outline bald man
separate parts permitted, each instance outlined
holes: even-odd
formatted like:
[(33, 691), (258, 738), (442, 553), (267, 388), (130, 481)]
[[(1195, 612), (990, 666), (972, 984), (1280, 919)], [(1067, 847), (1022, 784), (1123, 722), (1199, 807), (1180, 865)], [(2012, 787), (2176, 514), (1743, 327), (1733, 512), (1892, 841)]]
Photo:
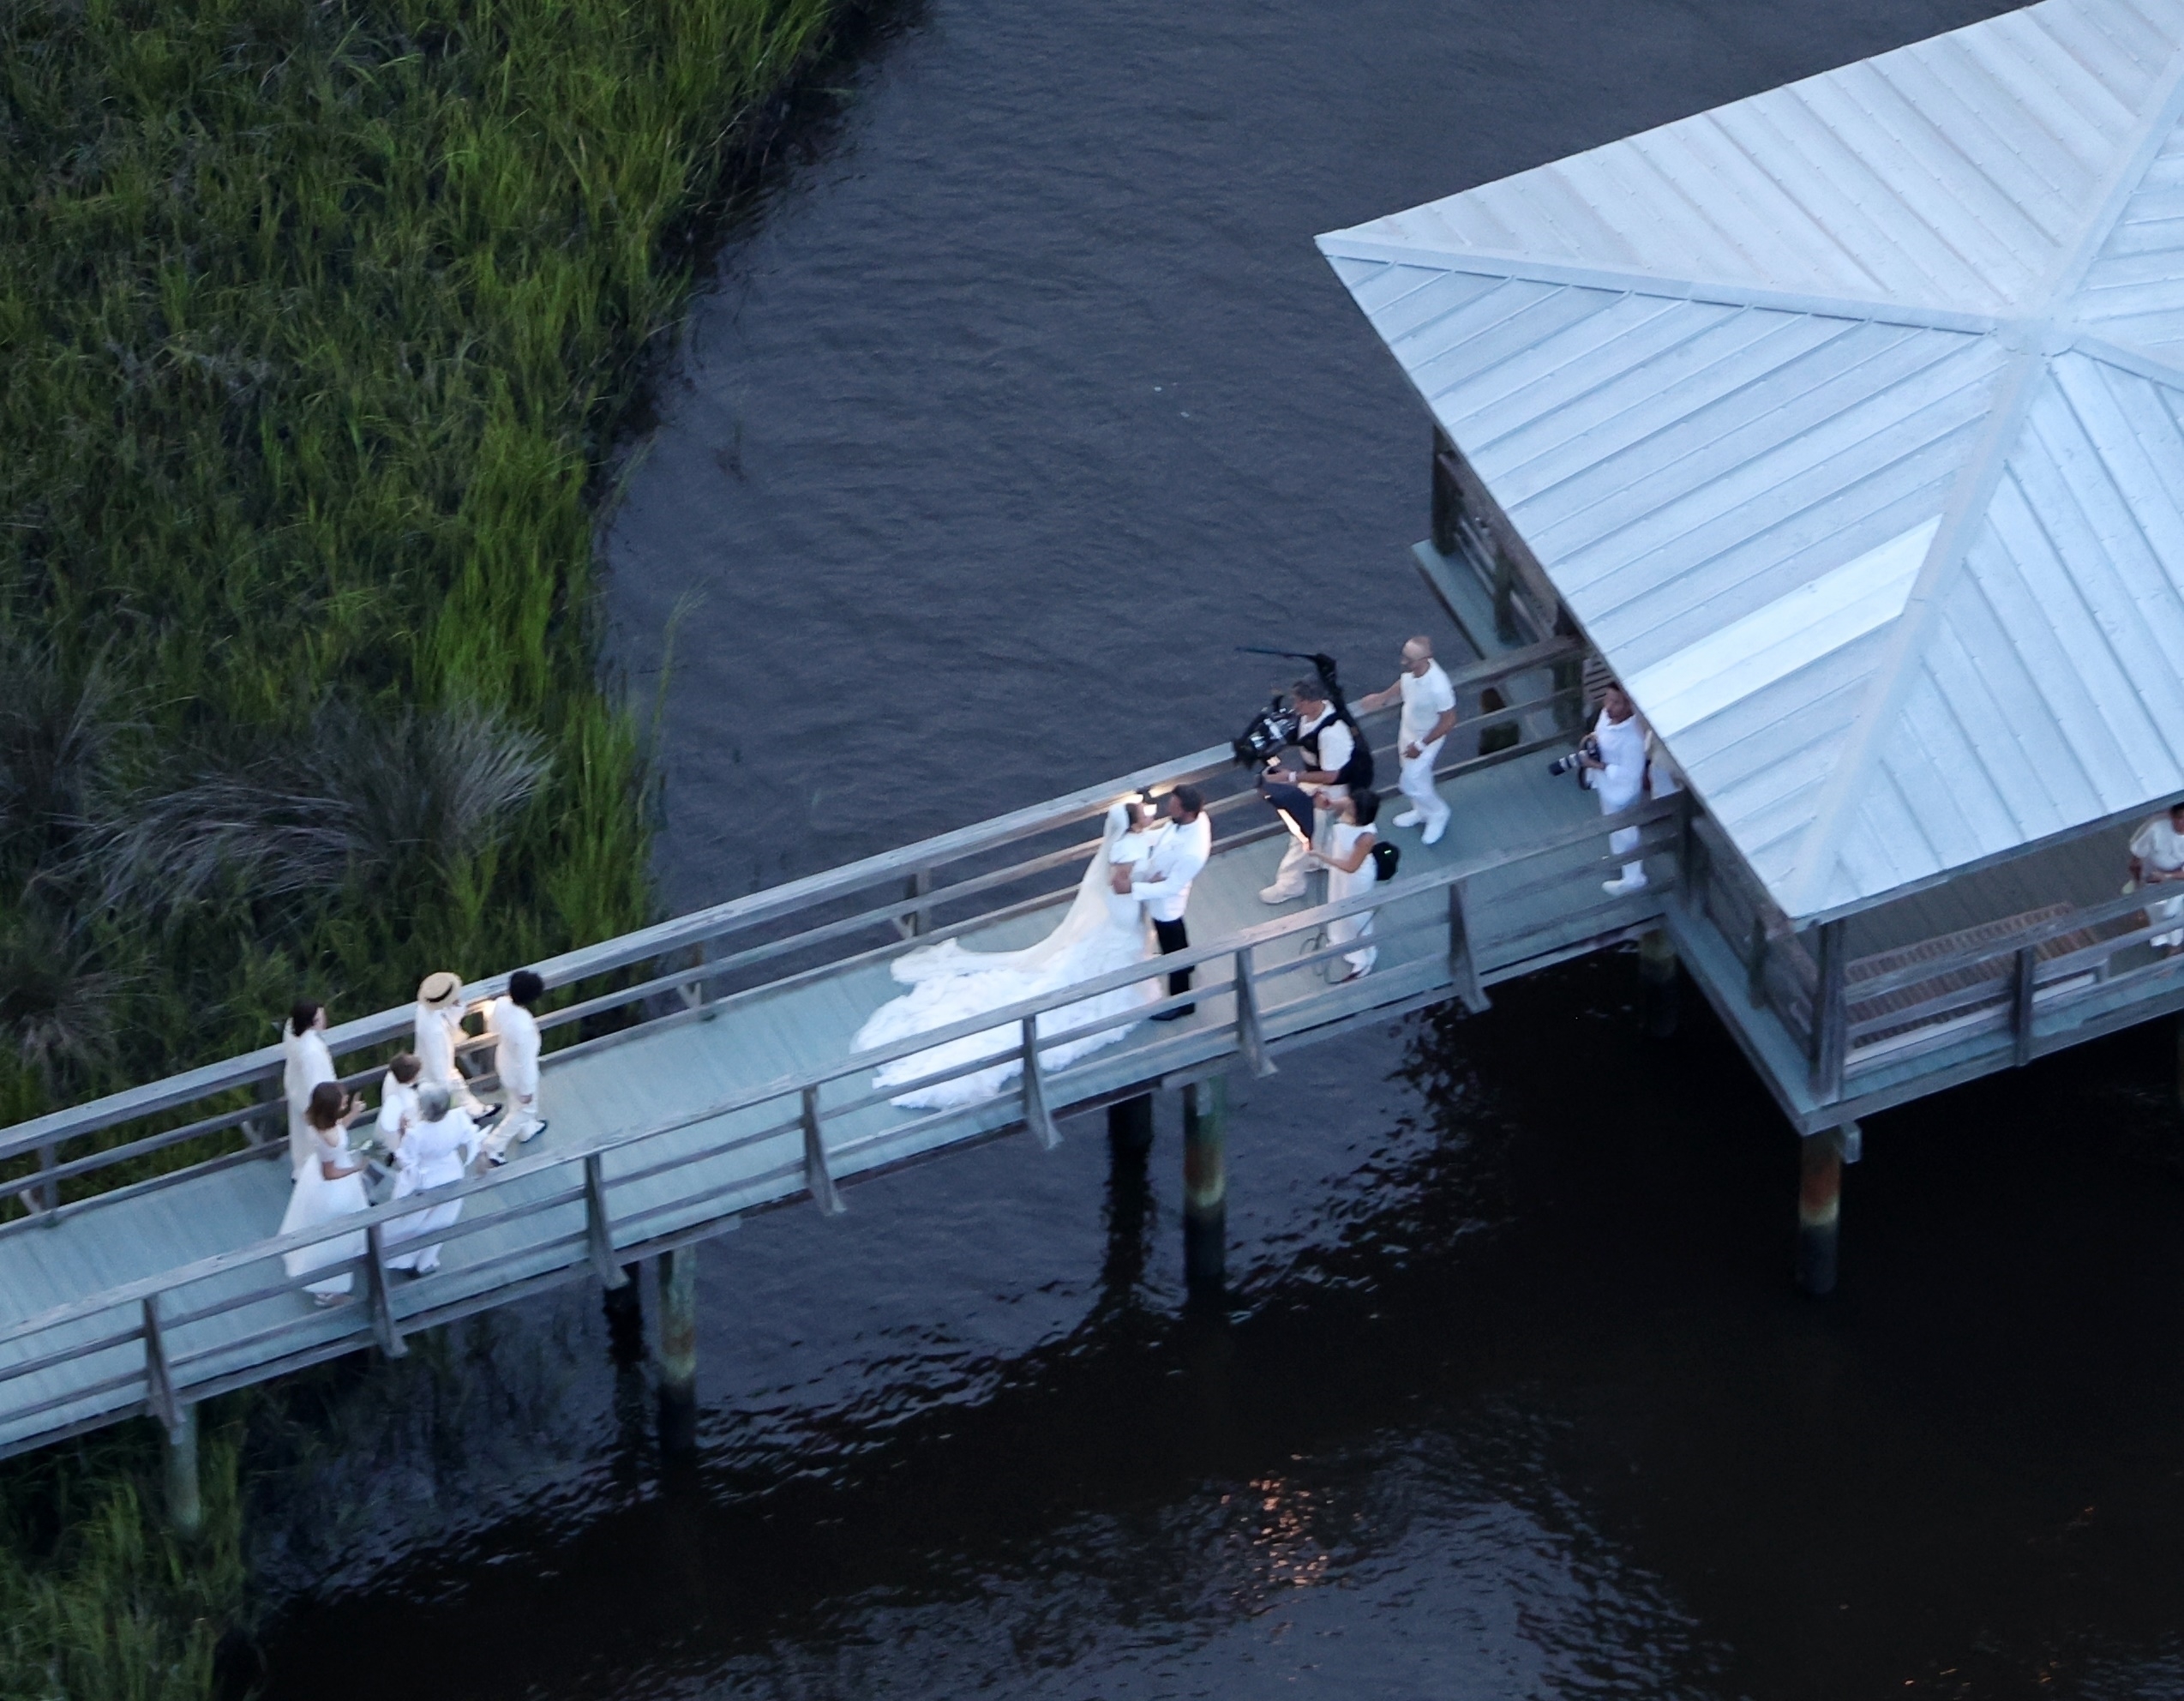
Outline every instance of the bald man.
[(1357, 706), (1367, 712), (1384, 707), (1400, 697), (1403, 705), (1399, 731), (1400, 790), (1412, 807), (1394, 819), (1395, 826), (1425, 826), (1424, 844), (1435, 844), (1445, 832), (1451, 810), (1438, 795), (1433, 773), (1443, 742), (1458, 720), (1455, 696), (1449, 677), (1434, 659), (1431, 638), (1418, 634), (1402, 646), (1399, 679), (1389, 688), (1360, 699)]

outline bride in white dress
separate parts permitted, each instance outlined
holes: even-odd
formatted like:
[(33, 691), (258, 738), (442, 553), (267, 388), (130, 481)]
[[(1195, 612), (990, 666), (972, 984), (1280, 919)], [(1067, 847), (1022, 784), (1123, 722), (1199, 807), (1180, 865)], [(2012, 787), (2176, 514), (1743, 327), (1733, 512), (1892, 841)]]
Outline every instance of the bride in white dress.
[[(1047, 937), (1027, 949), (993, 953), (965, 951), (955, 940), (907, 953), (892, 965), (892, 975), (913, 989), (883, 1006), (856, 1031), (852, 1049), (867, 1051), (1147, 960), (1153, 954), (1142, 900), (1129, 891), (1129, 870), (1149, 855), (1156, 838), (1147, 810), (1131, 801), (1110, 808), (1101, 849), (1091, 857), (1067, 915)], [(993, 1097), (1011, 1085), (1021, 1073), (1021, 1027), (1014, 1023), (939, 1045), (886, 1064), (875, 1073), (874, 1084), (882, 1090), (963, 1064), (995, 1057), (995, 1065), (903, 1093), (891, 1102), (908, 1108), (948, 1109)], [(1157, 977), (1041, 1013), (1036, 1021), (1039, 1035), (1059, 1034), (1159, 1001), (1161, 987)], [(1039, 1050), (1042, 1069), (1057, 1069), (1124, 1037), (1132, 1024), (1122, 1025)]]

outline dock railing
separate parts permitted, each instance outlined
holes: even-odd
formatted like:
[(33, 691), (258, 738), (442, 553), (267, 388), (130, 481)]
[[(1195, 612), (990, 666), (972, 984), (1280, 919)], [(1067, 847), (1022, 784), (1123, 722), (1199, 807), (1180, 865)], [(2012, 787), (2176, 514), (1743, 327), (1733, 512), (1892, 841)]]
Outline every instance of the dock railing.
[[(614, 1042), (615, 1032), (891, 954), (909, 941), (929, 944), (1037, 911), (1065, 892), (1098, 841), (1081, 836), (1116, 800), (1148, 788), (1195, 783), (1209, 792), (1219, 842), (1226, 848), (1281, 831), (1274, 820), (1239, 827), (1239, 815), (1256, 805), (1251, 778), (1219, 746), (1000, 817), (707, 908), (533, 965), (553, 991), (583, 995), (540, 1016), (552, 1055)], [(278, 1043), (35, 1119), (0, 1133), (0, 1209), (14, 1213), (0, 1234), (39, 1220), (50, 1224), (91, 1198), (165, 1187), (179, 1177), (275, 1158), (285, 1149), (285, 1107), (279, 1097), (283, 1055)], [(1573, 742), (1561, 721), (1579, 692), (1568, 686), (1493, 712), (1492, 722), (1525, 730), (1514, 746), (1441, 765), (1447, 780)], [(411, 1035), (413, 1007), (406, 1005), (333, 1026), (325, 1036), (350, 1087), (369, 1084)], [(1581, 646), (1559, 639), (1450, 672), (1459, 699), (1581, 655)], [(466, 1067), (478, 1067), (492, 1039), (481, 1035), (461, 1048)], [(474, 998), (506, 991), (506, 971), (470, 985)], [(1390, 709), (1364, 718), (1369, 726), (1393, 719)], [(1393, 772), (1393, 743), (1376, 750)]]
[[(2184, 984), (2184, 958), (2161, 956), (2118, 967), (2119, 957), (2181, 926), (2146, 913), (2161, 895), (2140, 891), (2085, 907), (2064, 905), (1854, 957), (1846, 947), (1850, 923), (1839, 919), (1796, 931), (1731, 855), (1702, 856), (1687, 899), (1744, 961), (1749, 1005), (1771, 1013), (1805, 1059), (1812, 1094), (1823, 1105), (1857, 1097), (1863, 1074), (1965, 1041), (2007, 1035), (2010, 1061), (2019, 1066), (2079, 1037), (2089, 1018), (2171, 994)], [(1701, 816), (1693, 828), (1701, 851), (1719, 849), (1719, 830)]]
[[(406, 1335), (587, 1274), (618, 1287), (627, 1262), (720, 1231), (723, 1217), (806, 1199), (837, 1212), (843, 1184), (965, 1142), (1026, 1128), (1052, 1146), (1057, 1115), (1142, 1091), (1160, 1080), (1241, 1064), (1267, 1074), (1281, 1043), (1319, 1028), (1451, 995), (1482, 1008), (1488, 979), (1527, 965), (1481, 962), (1469, 898), (1488, 879), (1506, 893), (1545, 880), (1577, 894), (1558, 911), (1556, 954), (1630, 930), (1634, 903), (1599, 891), (1600, 872), (1631, 853), (1606, 850), (1605, 832), (1635, 826), (1657, 867), (1673, 861), (1687, 838), (1689, 799), (1671, 798), (1572, 826), (1524, 850), (1490, 854), (1264, 923), (754, 1088), (649, 1126), (618, 1130), (584, 1148), (519, 1157), (499, 1170), (113, 1287), (0, 1328), (0, 1454), (146, 1410), (172, 1425), (189, 1403), (372, 1344), (400, 1356)], [(459, 1222), (417, 1236), (446, 1249), (494, 1235), (475, 1259), (446, 1254), (441, 1270), (397, 1285), (386, 1262), (404, 1218), (458, 1201), (466, 1207)], [(994, 1068), (1015, 1073), (973, 1102), (896, 1117), (893, 1101)], [(1049, 1055), (1067, 1045), (1192, 1003), (1199, 1016), (1056, 1067)], [(989, 1042), (951, 1067), (881, 1089), (872, 1079), (879, 1067), (974, 1037)], [(1391, 959), (1366, 981), (1329, 986), (1317, 971), (1369, 943)], [(1151, 982), (1155, 997), (1095, 1021), (1067, 1019), (1085, 1000)], [(347, 1274), (361, 1301), (325, 1309), (298, 1303), (302, 1290)], [(1329, 922), (1372, 911), (1370, 938), (1328, 943)], [(1180, 995), (1160, 993), (1159, 982), (1184, 967), (1201, 971), (1203, 984)], [(1676, 884), (1666, 866), (1646, 899), (1654, 916)], [(677, 1137), (710, 1125), (712, 1137), (694, 1143)]]

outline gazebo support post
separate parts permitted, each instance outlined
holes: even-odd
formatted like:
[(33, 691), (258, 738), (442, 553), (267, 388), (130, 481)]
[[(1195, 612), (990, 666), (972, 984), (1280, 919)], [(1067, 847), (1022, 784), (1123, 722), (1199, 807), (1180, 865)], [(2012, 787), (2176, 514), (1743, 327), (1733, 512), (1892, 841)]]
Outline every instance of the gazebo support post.
[(1679, 1018), (1678, 959), (1665, 930), (1656, 928), (1641, 935), (1637, 944), (1641, 1019), (1646, 1035), (1656, 1040), (1671, 1037), (1677, 1031)]
[(1837, 1283), (1842, 1154), (1841, 1131), (1829, 1127), (1801, 1139), (1797, 1278), (1799, 1288), (1809, 1295), (1821, 1296), (1832, 1293)]
[(696, 1247), (687, 1246), (663, 1253), (657, 1261), (660, 1315), (657, 1355), (660, 1439), (663, 1454), (685, 1457), (694, 1451), (696, 1423)]
[(1217, 1075), (1184, 1087), (1184, 1222), (1186, 1287), (1193, 1301), (1218, 1301), (1224, 1293), (1226, 1214), (1225, 1138), (1227, 1117), (1227, 1084), (1225, 1077)]

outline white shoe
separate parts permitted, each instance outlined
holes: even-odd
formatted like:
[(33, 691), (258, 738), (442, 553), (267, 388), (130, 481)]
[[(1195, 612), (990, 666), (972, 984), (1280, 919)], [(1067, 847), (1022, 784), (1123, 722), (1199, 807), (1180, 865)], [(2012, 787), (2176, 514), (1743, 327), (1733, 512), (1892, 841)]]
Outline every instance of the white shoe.
[(546, 1132), (549, 1125), (549, 1121), (542, 1121), (536, 1123), (519, 1137), (519, 1144), (527, 1143)]
[(1448, 824), (1448, 820), (1444, 817), (1441, 821), (1428, 829), (1423, 836), (1422, 844), (1428, 846), (1437, 844), (1444, 835)]
[(1269, 905), (1277, 905), (1294, 900), (1305, 895), (1303, 888), (1287, 889), (1278, 887), (1271, 886), (1260, 891), (1259, 895), (1262, 901)]
[(1424, 817), (1417, 809), (1409, 809), (1394, 817), (1392, 824), (1396, 826), (1406, 827), (1416, 826), (1422, 824)]
[(1603, 882), (1604, 890), (1615, 896), (1627, 895), (1644, 889), (1650, 884), (1646, 875), (1641, 872), (1635, 877), (1621, 877)]

